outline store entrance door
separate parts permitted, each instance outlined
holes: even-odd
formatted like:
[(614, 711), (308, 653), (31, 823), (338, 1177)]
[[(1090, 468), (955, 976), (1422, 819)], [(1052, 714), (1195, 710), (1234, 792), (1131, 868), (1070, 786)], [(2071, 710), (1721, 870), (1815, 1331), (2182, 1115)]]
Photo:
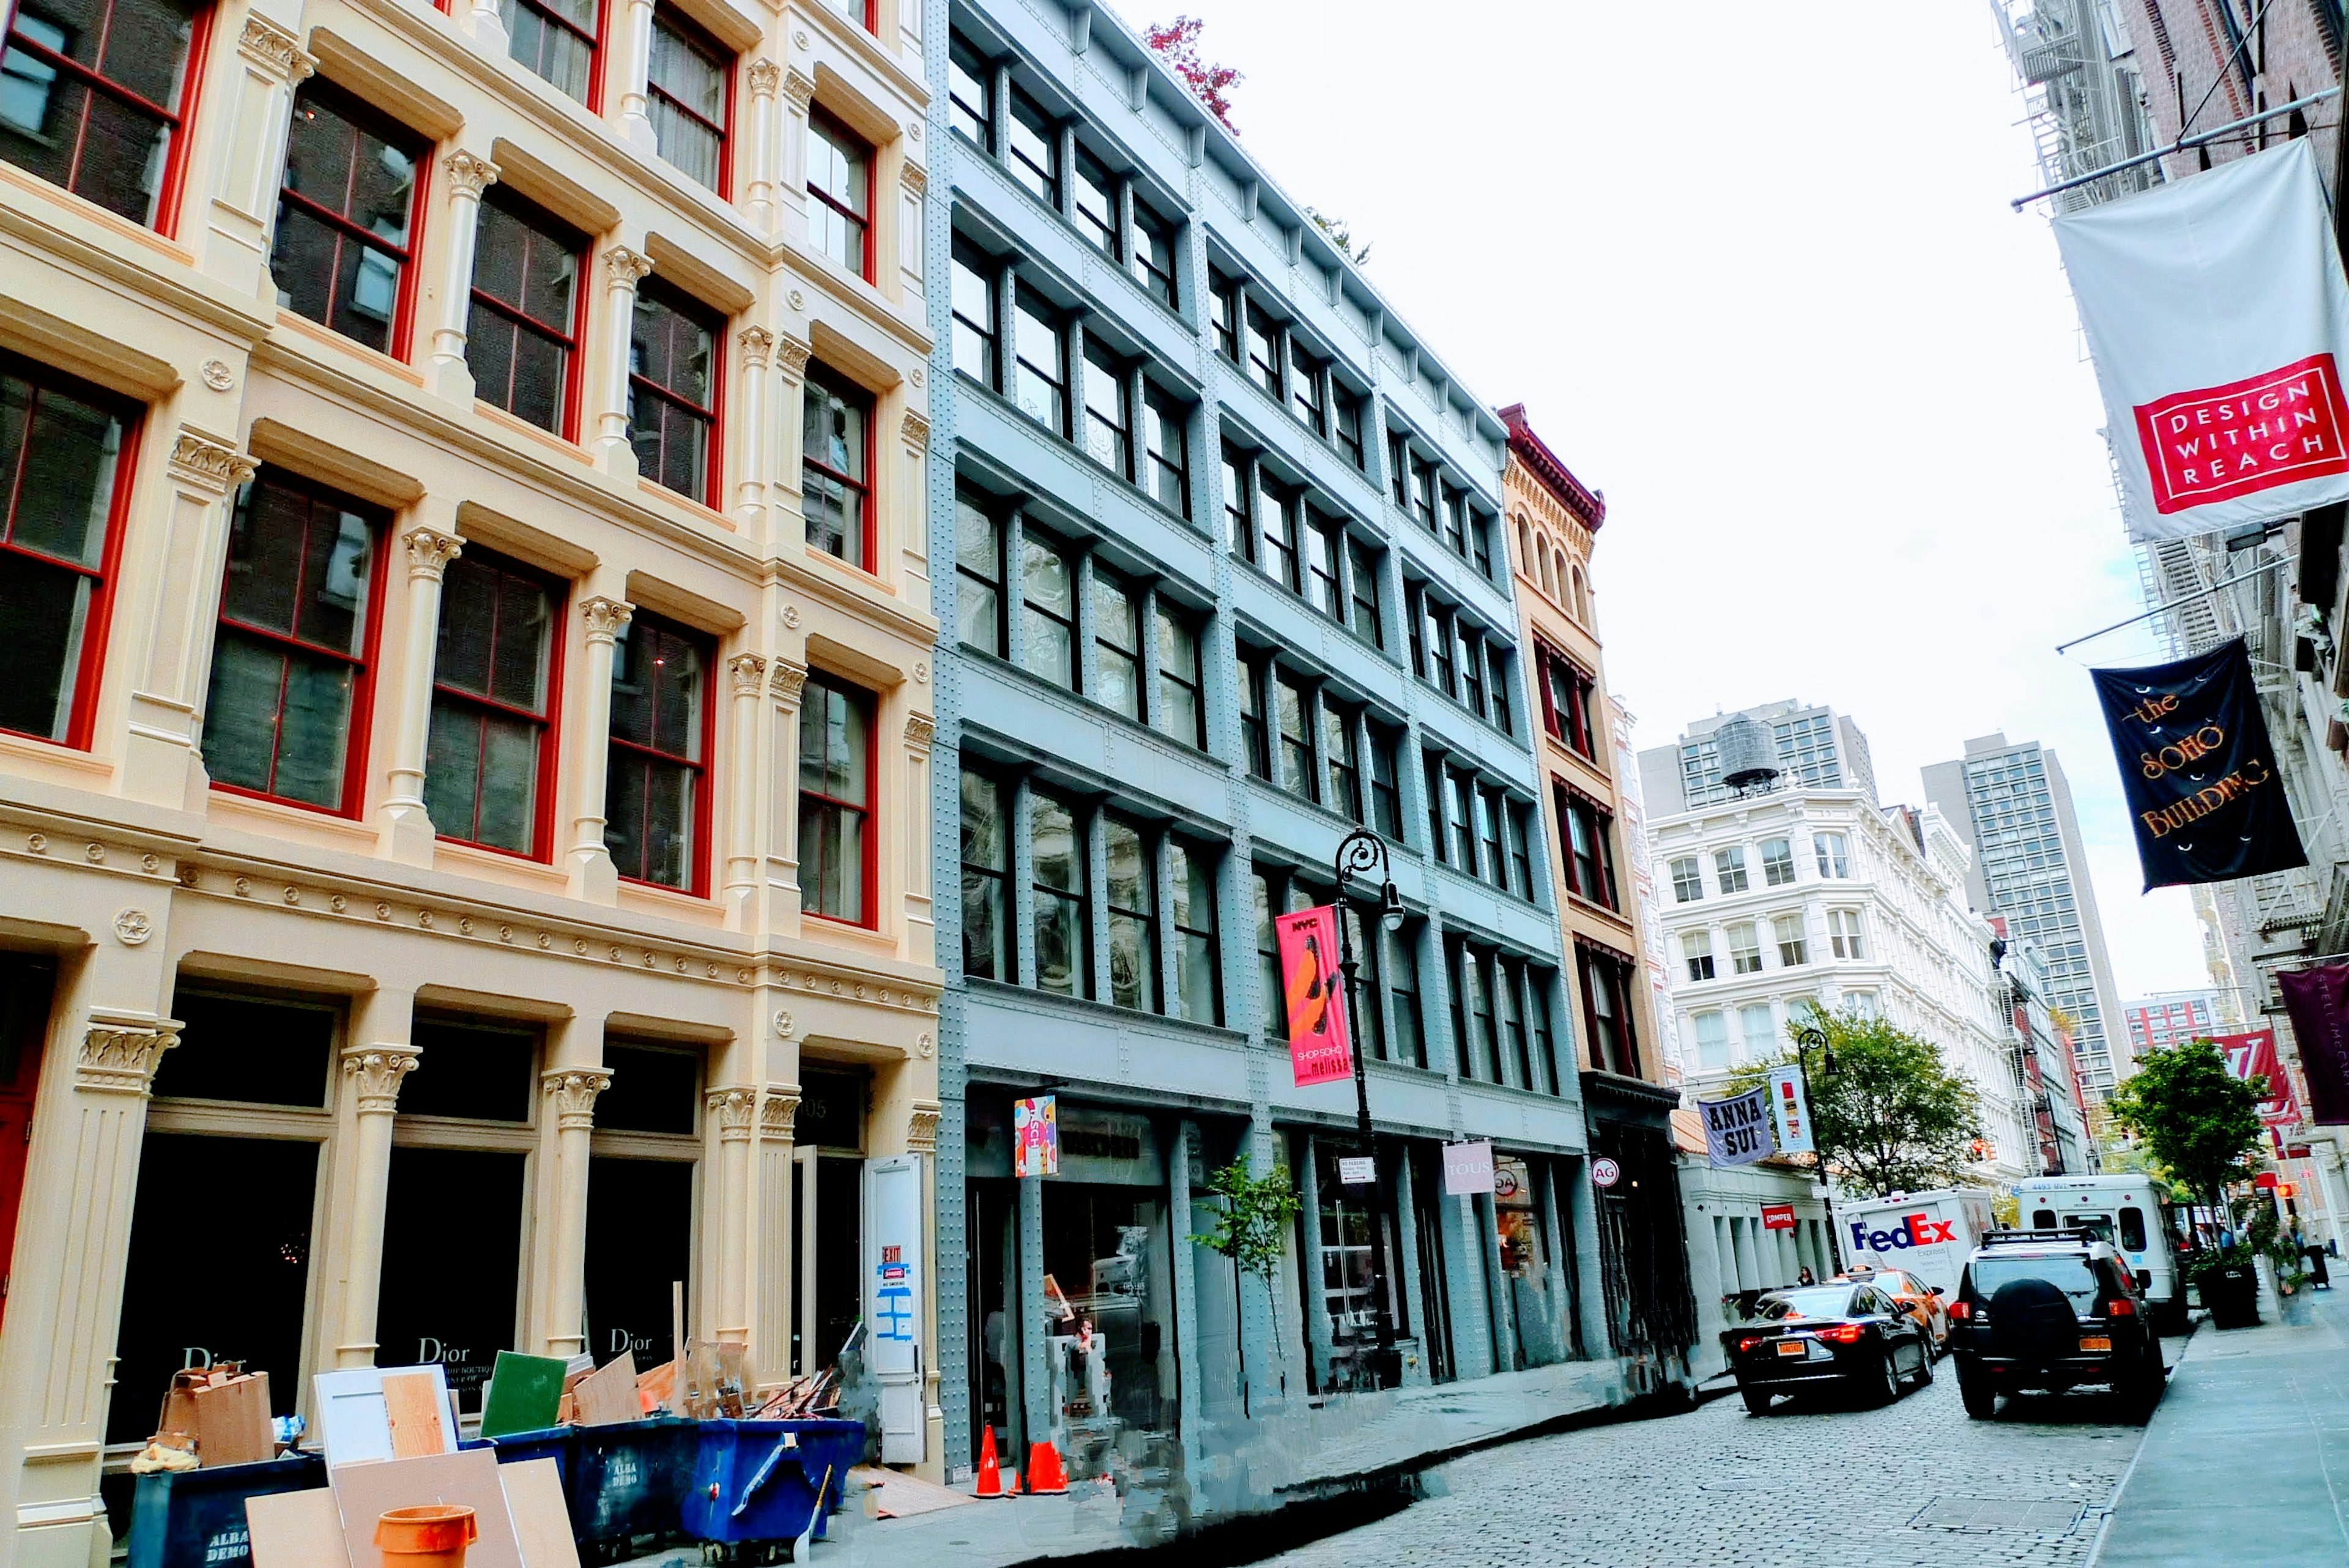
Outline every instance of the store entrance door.
[[(29, 1148), (30, 1127), (44, 1039), (54, 996), (54, 965), (50, 961), (27, 955), (0, 954), (0, 1267), (11, 1257)], [(0, 1275), (0, 1321), (4, 1321), (9, 1280)]]
[(1411, 1184), (1422, 1301), (1423, 1353), (1431, 1382), (1450, 1382), (1454, 1376), (1452, 1335), (1442, 1227), (1441, 1168), (1437, 1158), (1423, 1158), (1414, 1160)]
[(970, 1451), (976, 1457), (988, 1428), (996, 1433), (999, 1457), (1025, 1454), (1023, 1407), (1020, 1395), (1021, 1327), (1019, 1303), (1019, 1207), (1017, 1184), (1005, 1179), (980, 1179), (969, 1182), (968, 1275), (970, 1294), (971, 1366), (975, 1368)]

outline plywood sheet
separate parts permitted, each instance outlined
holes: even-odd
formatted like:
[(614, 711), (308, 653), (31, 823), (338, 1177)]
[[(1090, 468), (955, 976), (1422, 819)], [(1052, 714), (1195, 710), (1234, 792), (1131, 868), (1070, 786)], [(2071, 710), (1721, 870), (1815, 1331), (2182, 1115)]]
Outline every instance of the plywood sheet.
[(252, 1497), (245, 1503), (253, 1568), (350, 1568), (349, 1553), (332, 1490), (325, 1487), (313, 1490)]
[(384, 1559), (373, 1542), (380, 1514), (389, 1510), (436, 1503), (458, 1504), (474, 1509), (479, 1534), (466, 1559), (467, 1568), (524, 1568), (493, 1449), (482, 1448), (456, 1452), (343, 1466), (329, 1472), (352, 1568), (382, 1568)]
[(525, 1568), (581, 1568), (565, 1502), (558, 1461), (551, 1458), (500, 1466), (500, 1470)]
[(573, 1392), (579, 1424), (595, 1426), (640, 1420), (643, 1411), (632, 1353), (625, 1348), (611, 1362), (577, 1383)]
[(385, 1376), (382, 1386), (393, 1458), (410, 1458), (444, 1452), (448, 1447), (443, 1438), (444, 1403), (438, 1382), (428, 1373), (411, 1371)]

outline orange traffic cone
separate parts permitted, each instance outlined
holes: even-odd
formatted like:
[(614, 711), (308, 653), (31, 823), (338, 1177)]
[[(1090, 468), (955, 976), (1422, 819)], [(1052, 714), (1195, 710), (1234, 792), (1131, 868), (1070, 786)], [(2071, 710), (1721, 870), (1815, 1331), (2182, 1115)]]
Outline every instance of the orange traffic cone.
[(1028, 1472), (1030, 1495), (1054, 1495), (1068, 1493), (1069, 1488), (1061, 1459), (1054, 1448), (1048, 1442), (1038, 1442), (1031, 1445)]
[(1009, 1495), (1003, 1488), (995, 1438), (991, 1424), (984, 1428), (982, 1446), (979, 1458), (975, 1496), (979, 1499), (995, 1499)]

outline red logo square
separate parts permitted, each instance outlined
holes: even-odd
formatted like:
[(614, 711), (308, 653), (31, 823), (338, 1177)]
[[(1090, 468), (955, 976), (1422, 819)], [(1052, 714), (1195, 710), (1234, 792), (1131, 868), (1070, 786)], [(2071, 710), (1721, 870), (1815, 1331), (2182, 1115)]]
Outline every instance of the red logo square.
[(2349, 422), (2333, 356), (2324, 352), (2269, 372), (2220, 387), (2177, 393), (2135, 409), (2138, 434), (2150, 475), (2157, 511), (2163, 514), (2237, 498), (2283, 484), (2349, 471), (2349, 450), (2343, 440)]

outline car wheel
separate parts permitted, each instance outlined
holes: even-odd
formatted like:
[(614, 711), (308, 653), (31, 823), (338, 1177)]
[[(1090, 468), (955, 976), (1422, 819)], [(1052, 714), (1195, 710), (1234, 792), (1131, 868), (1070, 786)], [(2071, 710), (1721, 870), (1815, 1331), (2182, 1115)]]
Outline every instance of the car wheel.
[(1749, 1416), (1757, 1417), (1766, 1416), (1771, 1411), (1774, 1397), (1767, 1389), (1742, 1386), (1740, 1393)]
[(1887, 1346), (1882, 1353), (1880, 1366), (1880, 1386), (1871, 1390), (1877, 1397), (1877, 1403), (1886, 1405), (1896, 1402), (1903, 1392), (1903, 1380), (1898, 1369), (1895, 1353), (1891, 1346)]
[(1931, 1342), (1928, 1339), (1920, 1342), (1919, 1363), (1913, 1386), (1920, 1389), (1930, 1386), (1934, 1382), (1935, 1373)]
[(1996, 1387), (1982, 1375), (1970, 1371), (1968, 1363), (1958, 1364), (1957, 1374), (1961, 1400), (1969, 1417), (1978, 1419), (1988, 1419), (1995, 1414), (1998, 1397)]

